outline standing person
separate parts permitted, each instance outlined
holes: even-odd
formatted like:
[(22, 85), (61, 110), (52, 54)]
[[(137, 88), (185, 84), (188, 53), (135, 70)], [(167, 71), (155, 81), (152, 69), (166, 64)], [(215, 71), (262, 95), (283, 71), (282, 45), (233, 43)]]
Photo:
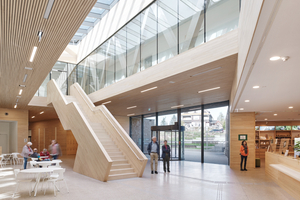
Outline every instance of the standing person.
[(51, 156), (52, 155), (54, 160), (59, 158), (58, 157), (58, 156), (62, 156), (61, 150), (59, 144), (54, 140), (52, 140), (52, 142), (50, 146), (49, 147), (49, 151), (51, 152)]
[[(249, 154), (249, 150), (247, 144), (248, 143), (244, 140), (243, 139), (242, 144), (240, 148), (241, 161), (240, 166), (240, 170), (243, 171), (247, 171), (246, 166), (247, 161), (247, 157)], [(244, 170), (242, 167), (243, 161), (244, 159)]]
[(21, 155), (24, 159), (24, 169), (26, 169), (27, 165), (27, 160), (30, 155), (34, 153), (33, 152), (30, 146), (33, 144), (30, 142), (28, 142), (23, 148)]
[(156, 137), (154, 137), (156, 136), (152, 137), (152, 142), (149, 143), (147, 149), (150, 156), (151, 164), (151, 174), (153, 174), (153, 158), (155, 161), (155, 174), (158, 174), (157, 169), (158, 162), (159, 150), (159, 146), (157, 142), (156, 141)]
[(163, 164), (164, 172), (166, 172), (166, 163), (167, 165), (167, 171), (170, 172), (169, 164), (170, 158), (170, 147), (171, 146), (167, 145), (167, 140), (164, 140), (164, 145), (162, 147), (162, 152)]

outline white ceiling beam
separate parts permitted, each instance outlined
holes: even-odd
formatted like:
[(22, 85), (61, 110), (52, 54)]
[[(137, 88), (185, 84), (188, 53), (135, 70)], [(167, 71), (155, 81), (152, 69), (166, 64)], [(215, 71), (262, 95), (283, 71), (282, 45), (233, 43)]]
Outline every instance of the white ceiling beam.
[(72, 40), (82, 40), (82, 37), (80, 36), (73, 36)]
[(91, 22), (84, 21), (82, 24), (82, 25), (87, 26), (93, 27), (95, 25), (93, 24), (95, 23)]
[(101, 8), (106, 10), (110, 10), (110, 5), (105, 4), (97, 2), (94, 6), (94, 7)]
[(80, 27), (77, 31), (77, 33), (81, 33), (86, 34), (88, 33), (88, 31), (84, 29), (80, 29)]
[(91, 11), (88, 15), (88, 17), (94, 18), (101, 19), (101, 14), (91, 13)]

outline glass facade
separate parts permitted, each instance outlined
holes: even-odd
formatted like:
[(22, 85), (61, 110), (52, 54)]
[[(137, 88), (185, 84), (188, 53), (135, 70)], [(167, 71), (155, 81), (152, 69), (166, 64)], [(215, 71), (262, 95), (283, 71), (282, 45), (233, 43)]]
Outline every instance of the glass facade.
[[(71, 73), (72, 78), (76, 77), (78, 82), (87, 94), (89, 94), (102, 88), (106, 87), (127, 77), (137, 73), (186, 51), (199, 45), (222, 35), (238, 27), (239, 11), (239, 0), (161, 0), (157, 0), (149, 6), (96, 49), (76, 66), (76, 70)], [(73, 73), (78, 73), (75, 77)]]
[[(215, 103), (201, 106), (197, 106), (175, 110), (160, 112), (144, 116), (139, 116), (131, 117), (130, 130), (130, 134), (132, 138), (147, 156), (147, 145), (151, 142), (151, 126), (163, 126), (174, 125), (176, 121), (181, 124), (181, 132), (168, 130), (155, 132), (157, 131), (152, 132), (152, 134), (158, 137), (157, 141), (162, 145), (165, 139), (172, 148), (171, 154), (173, 159), (178, 160), (183, 160), (210, 163), (229, 165), (229, 114), (228, 110), (229, 102), (225, 102)], [(141, 146), (142, 142), (145, 146)], [(142, 119), (144, 123), (141, 123)]]
[(46, 77), (42, 84), (37, 91), (35, 95), (35, 96), (39, 96), (46, 97), (47, 95), (47, 83), (52, 79), (54, 79), (64, 95), (70, 94), (69, 93), (69, 86), (76, 82), (76, 78), (74, 73), (76, 69), (76, 65), (74, 64), (67, 63), (58, 61), (54, 66), (51, 71)]
[(60, 62), (56, 63), (50, 75), (45, 80), (35, 95), (42, 96), (46, 96), (46, 83), (53, 77), (58, 83), (64, 94), (68, 94), (69, 87), (77, 81), (88, 95), (102, 88), (106, 87), (127, 77), (137, 73), (197, 46), (220, 36), (238, 27), (239, 13), (239, 0), (157, 0), (150, 5), (91, 53), (84, 59), (76, 65)]

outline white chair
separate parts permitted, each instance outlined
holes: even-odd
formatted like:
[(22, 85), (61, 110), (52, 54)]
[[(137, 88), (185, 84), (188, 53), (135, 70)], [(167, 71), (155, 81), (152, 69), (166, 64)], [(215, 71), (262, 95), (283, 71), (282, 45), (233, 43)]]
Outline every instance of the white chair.
[(3, 158), (2, 163), (3, 164), (6, 166), (7, 163), (11, 163), (10, 156), (10, 154), (2, 154)]
[(16, 162), (18, 165), (19, 163), (19, 159), (18, 154), (20, 153), (13, 153), (12, 155), (12, 159), (14, 166)]
[[(54, 194), (56, 197), (56, 190), (60, 191), (56, 184), (58, 182), (62, 181), (64, 182), (67, 189), (68, 194), (69, 192), (68, 187), (66, 181), (64, 179), (64, 175), (63, 175), (65, 171), (65, 169), (63, 168), (56, 168), (58, 169), (54, 169), (52, 174), (46, 179), (48, 180), (43, 180), (48, 183), (52, 183), (53, 184)], [(45, 188), (44, 191), (44, 196), (45, 194), (47, 188)]]
[(31, 196), (31, 192), (32, 190), (30, 182), (31, 183), (36, 181), (32, 179), (26, 179), (24, 175), (19, 173), (20, 171), (20, 169), (14, 169), (14, 172), (15, 178), (17, 182), (17, 184), (15, 190), (13, 194), (13, 198), (14, 197), (16, 192), (17, 192), (18, 187), (20, 183), (24, 183), (28, 184), (29, 188), (29, 196)]
[(3, 161), (3, 155), (0, 155), (0, 165), (2, 169), (4, 164)]

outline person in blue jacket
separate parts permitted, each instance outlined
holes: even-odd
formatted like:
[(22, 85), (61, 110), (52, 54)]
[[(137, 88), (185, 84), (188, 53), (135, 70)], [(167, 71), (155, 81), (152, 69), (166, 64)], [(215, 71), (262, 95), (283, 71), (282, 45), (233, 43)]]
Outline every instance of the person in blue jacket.
[(152, 142), (149, 143), (147, 149), (150, 156), (151, 164), (151, 174), (153, 174), (153, 158), (155, 161), (155, 174), (158, 174), (157, 169), (159, 153), (159, 146), (157, 142), (156, 141), (156, 137), (154, 137), (156, 136), (152, 137)]
[(170, 154), (171, 150), (169, 145), (167, 145), (167, 140), (164, 140), (164, 145), (162, 147), (162, 152), (163, 164), (164, 172), (166, 172), (166, 163), (167, 165), (167, 171), (170, 172), (169, 164), (170, 158)]

